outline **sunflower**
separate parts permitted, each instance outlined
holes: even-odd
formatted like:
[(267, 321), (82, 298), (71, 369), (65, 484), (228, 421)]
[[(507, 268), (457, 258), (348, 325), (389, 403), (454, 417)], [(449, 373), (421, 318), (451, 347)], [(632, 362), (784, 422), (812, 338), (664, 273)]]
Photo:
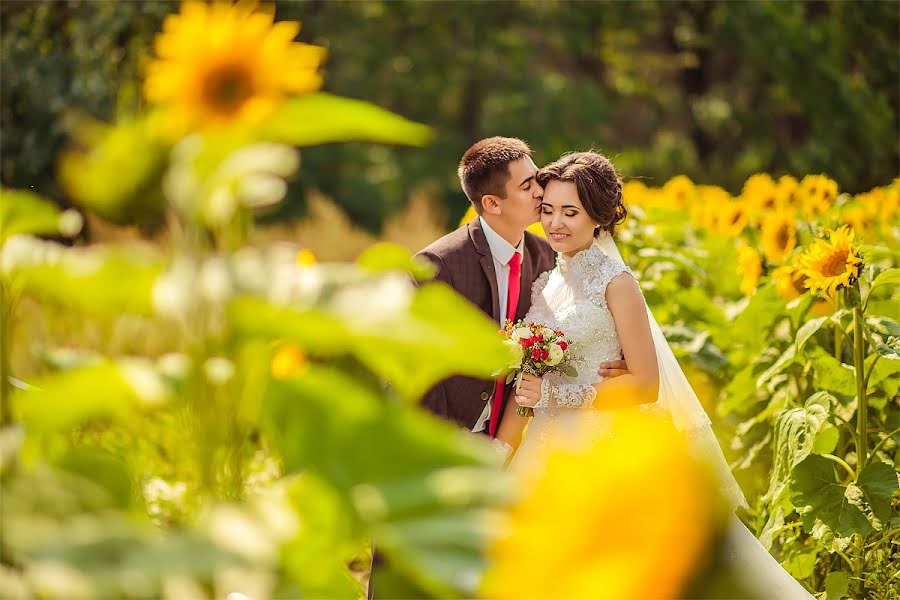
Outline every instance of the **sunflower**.
[(167, 109), (166, 116), (174, 133), (182, 134), (190, 130), (247, 122), (257, 122), (273, 111), (286, 96), (318, 91), (322, 82), (318, 69), (325, 52), (324, 48), (292, 41), (300, 31), (300, 23), (293, 21), (274, 22), (274, 9), (257, 7), (255, 2), (228, 3), (224, 2), (207, 3), (190, 0), (182, 4), (180, 12), (165, 19), (162, 32), (155, 39), (156, 58), (148, 67), (143, 92), (149, 101)]
[(775, 282), (776, 290), (778, 294), (787, 300), (792, 300), (806, 293), (808, 290), (805, 284), (807, 278), (797, 266), (793, 265), (787, 265), (776, 268), (772, 273), (772, 277)]
[(784, 175), (779, 178), (776, 187), (776, 194), (777, 202), (783, 206), (787, 206), (798, 207), (800, 203), (799, 182), (793, 177), (789, 175)]
[(780, 199), (777, 192), (777, 185), (770, 175), (764, 173), (760, 174), (756, 174), (747, 179), (743, 187), (741, 194), (741, 200), (753, 208), (754, 212), (766, 214), (780, 206)]
[[(702, 560), (718, 516), (715, 496), (707, 472), (693, 460), (683, 438), (668, 421), (627, 411), (612, 417), (611, 435), (583, 444), (550, 442), (552, 448), (542, 469), (536, 470), (524, 496), (509, 512), (508, 525), (491, 545), (492, 566), (484, 580), (485, 596), (498, 600), (628, 598), (676, 598)], [(659, 503), (659, 490), (665, 490), (665, 502)], [(550, 509), (555, 517), (547, 518)]]
[(694, 200), (690, 207), (692, 219), (696, 226), (712, 231), (719, 231), (722, 218), (722, 212), (721, 207), (731, 203), (731, 197), (726, 190), (718, 186), (700, 185), (695, 188)]
[(846, 225), (829, 232), (827, 241), (823, 239), (816, 239), (800, 258), (799, 262), (803, 274), (807, 276), (805, 284), (810, 290), (822, 290), (828, 297), (833, 297), (838, 289), (848, 287), (859, 275), (863, 262), (854, 243), (854, 232)]
[(296, 263), (302, 267), (306, 267), (314, 265), (317, 263), (316, 256), (310, 249), (304, 248), (297, 252), (296, 258)]
[(800, 183), (799, 193), (802, 203), (802, 209), (805, 216), (811, 217), (825, 213), (831, 206), (833, 202), (837, 197), (838, 190), (837, 183), (824, 175), (806, 175)]
[(270, 369), (272, 376), (278, 379), (288, 379), (301, 374), (307, 369), (307, 361), (305, 355), (298, 345), (291, 342), (282, 342), (272, 358)]
[(718, 215), (716, 221), (716, 228), (719, 232), (729, 236), (738, 236), (745, 228), (749, 220), (748, 205), (738, 200), (737, 200), (718, 205)]
[(889, 223), (900, 208), (900, 188), (895, 184), (890, 186), (874, 188), (868, 192), (858, 194), (855, 198), (856, 203), (864, 207), (869, 215), (880, 220), (884, 223)]
[(740, 290), (745, 296), (749, 296), (754, 293), (762, 272), (762, 266), (760, 254), (756, 249), (742, 243), (738, 248), (738, 271), (742, 277), (740, 285)]
[(686, 175), (678, 175), (665, 183), (663, 187), (663, 193), (671, 198), (671, 206), (677, 206), (682, 207), (686, 206), (694, 200), (696, 188), (693, 182)]
[(763, 251), (767, 259), (774, 263), (782, 263), (795, 247), (797, 242), (796, 225), (792, 216), (779, 210), (764, 217), (762, 223), (762, 241)]
[(641, 205), (646, 204), (649, 197), (649, 189), (644, 183), (638, 180), (631, 180), (624, 183), (622, 187), (622, 192), (623, 200), (626, 205)]
[(865, 236), (872, 228), (876, 227), (876, 223), (878, 215), (870, 206), (855, 203), (850, 205), (846, 205), (841, 211), (841, 221), (853, 229), (853, 231), (861, 236)]

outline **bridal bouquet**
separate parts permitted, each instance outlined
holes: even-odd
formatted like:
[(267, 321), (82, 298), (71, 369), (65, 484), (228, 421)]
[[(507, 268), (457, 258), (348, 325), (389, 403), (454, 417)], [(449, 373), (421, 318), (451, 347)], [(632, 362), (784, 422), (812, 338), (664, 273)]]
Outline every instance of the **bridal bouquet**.
[[(577, 376), (577, 371), (568, 363), (570, 359), (569, 343), (562, 331), (552, 329), (544, 325), (536, 323), (526, 323), (522, 320), (514, 322), (508, 319), (499, 333), (505, 338), (504, 343), (508, 345), (514, 358), (509, 367), (512, 371), (507, 380), (508, 383), (514, 376), (517, 381), (521, 378), (521, 373), (526, 373), (539, 377), (552, 372), (560, 372), (572, 377)], [(516, 413), (521, 416), (533, 416), (533, 408), (519, 406)]]

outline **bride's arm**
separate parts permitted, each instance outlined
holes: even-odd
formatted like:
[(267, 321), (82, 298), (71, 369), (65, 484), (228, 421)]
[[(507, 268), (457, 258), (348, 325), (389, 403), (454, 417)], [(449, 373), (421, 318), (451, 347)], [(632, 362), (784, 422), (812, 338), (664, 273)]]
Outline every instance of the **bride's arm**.
[(602, 396), (600, 407), (630, 395), (614, 393), (618, 391), (638, 392), (638, 403), (654, 402), (657, 398), (659, 382), (659, 369), (643, 295), (636, 280), (628, 274), (624, 273), (614, 277), (605, 290), (607, 305), (613, 317), (623, 354), (628, 367), (628, 373), (618, 377), (604, 380), (594, 385), (598, 396)]
[[(522, 439), (522, 435), (528, 422), (528, 418), (520, 416), (516, 413), (517, 405), (513, 398), (509, 398), (504, 407), (503, 414), (497, 432), (496, 437), (510, 446), (513, 452), (517, 449)], [(510, 392), (511, 397), (515, 395), (514, 387)]]

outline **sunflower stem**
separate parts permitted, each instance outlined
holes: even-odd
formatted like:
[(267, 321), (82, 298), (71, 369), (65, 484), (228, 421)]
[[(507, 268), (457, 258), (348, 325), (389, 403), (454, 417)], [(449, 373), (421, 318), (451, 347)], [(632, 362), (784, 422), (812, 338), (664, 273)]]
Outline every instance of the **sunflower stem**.
[(857, 474), (861, 472), (866, 465), (868, 457), (867, 450), (867, 437), (868, 409), (866, 391), (866, 382), (864, 370), (865, 341), (863, 331), (863, 316), (861, 307), (857, 306), (853, 308), (854, 324), (854, 331), (853, 342), (855, 375), (857, 388)]
[(6, 285), (0, 282), (0, 427), (4, 427), (13, 423), (13, 414), (11, 405), (12, 387), (10, 380), (11, 372), (10, 366), (11, 360), (11, 354), (10, 345), (12, 341), (11, 329), (13, 308), (13, 301), (11, 291)]
[[(842, 352), (843, 332), (840, 323), (840, 319), (834, 323), (834, 357), (840, 362), (842, 362)], [(834, 306), (836, 314), (842, 309), (842, 294), (840, 289), (835, 292), (835, 302)]]

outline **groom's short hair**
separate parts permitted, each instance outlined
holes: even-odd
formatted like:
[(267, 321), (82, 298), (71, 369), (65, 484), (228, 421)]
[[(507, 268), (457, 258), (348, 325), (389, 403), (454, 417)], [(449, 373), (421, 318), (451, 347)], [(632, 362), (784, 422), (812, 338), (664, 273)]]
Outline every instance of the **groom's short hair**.
[(458, 167), (458, 175), (463, 190), (479, 215), (484, 211), (480, 200), (484, 195), (491, 194), (505, 199), (505, 186), (510, 177), (509, 164), (525, 156), (531, 157), (531, 148), (521, 139), (495, 136), (478, 141), (465, 152)]

